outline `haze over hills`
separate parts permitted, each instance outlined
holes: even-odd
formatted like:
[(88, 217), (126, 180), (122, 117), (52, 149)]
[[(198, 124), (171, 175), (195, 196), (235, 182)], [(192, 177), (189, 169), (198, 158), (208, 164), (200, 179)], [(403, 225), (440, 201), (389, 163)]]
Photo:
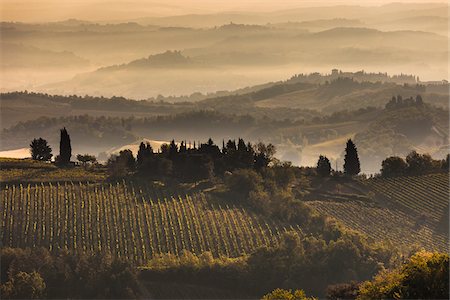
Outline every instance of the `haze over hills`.
[[(324, 77), (318, 74), (298, 75), (284, 82), (273, 82), (265, 85), (193, 102), (170, 103), (126, 100), (122, 98), (67, 97), (17, 93), (2, 95), (2, 118), (4, 122), (2, 136), (4, 143), (1, 150), (21, 148), (38, 132), (52, 143), (56, 143), (58, 127), (65, 126), (73, 132), (73, 137), (78, 140), (76, 151), (100, 153), (113, 148), (126, 148), (144, 138), (152, 140), (203, 140), (211, 137), (217, 141), (238, 136), (251, 140), (267, 140), (278, 146), (278, 158), (302, 165), (314, 165), (318, 153), (324, 154), (334, 161), (343, 162), (342, 148), (348, 138), (354, 138), (358, 143), (364, 172), (370, 173), (377, 172), (382, 158), (391, 155), (406, 155), (412, 148), (427, 152), (439, 158), (445, 156), (445, 150), (449, 143), (448, 132), (448, 84), (419, 85), (413, 75), (391, 76), (384, 74), (351, 73), (337, 71)], [(406, 105), (393, 110), (384, 108), (394, 95), (401, 95)], [(414, 106), (414, 100), (419, 93), (425, 100), (426, 106)], [(34, 109), (17, 114), (18, 108), (26, 106)], [(55, 116), (48, 119), (42, 116)]]
[[(408, 4), (404, 3), (372, 6), (339, 6), (309, 7), (263, 12), (252, 12), (244, 11), (186, 14), (159, 17), (131, 18), (125, 21), (108, 21), (69, 19), (65, 21), (35, 23), (5, 22), (0, 23), (3, 70), (2, 91), (29, 90), (62, 94), (89, 94), (138, 98), (189, 94), (195, 92), (213, 92), (219, 90), (232, 90), (285, 78), (296, 73), (327, 72), (333, 68), (379, 72), (417, 74), (423, 81), (448, 79), (448, 20), (446, 4)], [(126, 65), (168, 51), (177, 51), (201, 65), (204, 69), (194, 74), (187, 70), (179, 71), (176, 66), (170, 64), (160, 68), (159, 73), (149, 70), (115, 73), (99, 75), (95, 70), (116, 65)], [(41, 65), (53, 66), (50, 72)], [(27, 77), (21, 69), (27, 67)], [(64, 88), (57, 89), (62, 80)], [(170, 80), (175, 76), (180, 76), (174, 81)], [(104, 80), (114, 82), (108, 85)]]
[[(286, 76), (287, 72), (296, 73), (300, 70), (329, 70), (338, 64), (350, 69), (358, 65), (365, 65), (368, 70), (374, 70), (381, 64), (388, 64), (387, 71), (395, 69), (418, 70), (414, 65), (421, 64), (420, 70), (427, 69), (435, 75), (444, 72), (443, 66), (448, 54), (446, 50), (447, 39), (436, 34), (420, 32), (406, 31), (385, 32), (364, 28), (335, 28), (315, 33), (294, 33), (268, 27), (256, 27), (232, 24), (216, 29), (198, 32), (190, 30), (184, 35), (205, 36), (210, 40), (216, 36), (221, 35), (223, 40), (215, 41), (208, 46), (192, 48), (177, 52), (168, 51), (142, 58), (117, 66), (103, 67), (98, 71), (79, 75), (68, 81), (38, 86), (34, 90), (60, 94), (85, 94), (110, 96), (117, 95), (134, 98), (145, 98), (154, 97), (159, 94), (168, 95), (183, 95), (199, 92), (205, 93), (220, 90), (231, 90), (269, 81)], [(174, 34), (182, 34), (185, 29), (175, 29), (168, 31)], [(426, 46), (416, 48), (417, 40)]]
[[(38, 23), (2, 22), (0, 28), (2, 35), (2, 92), (24, 90), (60, 95), (90, 95), (81, 99), (77, 97), (53, 97), (31, 94), (2, 94), (2, 129), (9, 128), (21, 122), (34, 122), (38, 117), (67, 118), (86, 114), (93, 117), (106, 116), (116, 118), (144, 118), (167, 117), (204, 110), (226, 116), (251, 116), (250, 126), (241, 124), (228, 132), (228, 136), (241, 133), (251, 139), (267, 138), (281, 148), (282, 156), (297, 163), (311, 163), (315, 152), (322, 151), (338, 160), (341, 143), (349, 137), (356, 137), (368, 145), (379, 137), (373, 131), (388, 135), (390, 142), (381, 153), (394, 153), (392, 144), (397, 134), (401, 134), (404, 148), (415, 147), (439, 154), (443, 138), (442, 115), (432, 122), (426, 135), (417, 140), (395, 127), (394, 133), (377, 129), (385, 112), (379, 112), (394, 95), (407, 99), (420, 95), (435, 108), (448, 110), (448, 84), (442, 79), (448, 79), (448, 56), (447, 3), (395, 3), (382, 5), (339, 5), (262, 10), (208, 11), (136, 17), (119, 20), (71, 19)], [(167, 140), (179, 138), (205, 139), (210, 132), (191, 129), (178, 135), (172, 130), (161, 129), (162, 133), (117, 129), (117, 124), (108, 129), (124, 139), (104, 141), (102, 148), (95, 152), (105, 151), (106, 147), (120, 147), (141, 138)], [(335, 115), (345, 115), (344, 110), (356, 112), (363, 109), (370, 123), (352, 115), (349, 121), (321, 126), (320, 122)], [(133, 103), (126, 99), (147, 99), (154, 102), (140, 101)], [(268, 117), (271, 125), (263, 126), (261, 120)], [(419, 115), (410, 109), (407, 114), (420, 119)], [(225, 132), (211, 132), (216, 139)], [(302, 159), (291, 153), (302, 152)], [(428, 148), (429, 141), (437, 145)]]

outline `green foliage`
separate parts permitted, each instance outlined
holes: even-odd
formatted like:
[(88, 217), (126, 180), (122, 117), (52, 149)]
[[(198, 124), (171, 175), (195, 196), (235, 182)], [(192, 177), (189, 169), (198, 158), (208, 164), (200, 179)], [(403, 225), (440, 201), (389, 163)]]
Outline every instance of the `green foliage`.
[(352, 280), (360, 281), (371, 277), (385, 265), (389, 265), (393, 254), (385, 248), (369, 244), (363, 237), (350, 233), (343, 233), (336, 239), (328, 242), (321, 238), (311, 237), (300, 237), (294, 233), (287, 233), (278, 248), (262, 248), (250, 256), (248, 260), (250, 276), (261, 287), (266, 289), (278, 287), (287, 288), (301, 288), (308, 292), (319, 296), (324, 295), (327, 285), (338, 282), (344, 282)]
[(361, 171), (360, 167), (360, 163), (356, 146), (355, 145), (351, 139), (348, 139), (345, 151), (344, 166), (344, 173), (351, 176), (356, 175)]
[(448, 299), (449, 295), (449, 255), (446, 253), (433, 253), (422, 251), (412, 256), (409, 260), (400, 267), (396, 269), (389, 271), (384, 270), (374, 277), (372, 281), (367, 281), (361, 285), (358, 299)]
[[(371, 277), (385, 265), (389, 265), (392, 253), (385, 249), (368, 243), (362, 238), (353, 234), (345, 233), (335, 240), (328, 242), (320, 238), (306, 237), (290, 231), (284, 234), (283, 238), (278, 246), (261, 248), (247, 256), (232, 259), (223, 257), (215, 258), (208, 252), (198, 255), (185, 251), (178, 257), (170, 254), (166, 254), (154, 257), (142, 270), (142, 278), (149, 280), (165, 281), (206, 285), (213, 287), (225, 289), (232, 289), (248, 295), (264, 295), (277, 288), (297, 290), (302, 289), (311, 294), (323, 296), (327, 285), (350, 280), (365, 280)], [(278, 291), (266, 299), (279, 299), (275, 297), (283, 295), (290, 297), (288, 292)], [(291, 293), (296, 297), (301, 297), (302, 293)]]
[(51, 159), (52, 155), (52, 150), (50, 146), (48, 145), (47, 141), (41, 138), (37, 138), (39, 139), (33, 139), (33, 140), (30, 145), (30, 149), (32, 160), (48, 161)]
[(30, 273), (20, 271), (10, 277), (8, 281), (0, 286), (1, 295), (3, 299), (39, 299), (44, 297), (45, 293), (46, 286), (41, 276), (38, 272), (34, 271)]
[(359, 283), (355, 281), (351, 281), (350, 283), (335, 284), (327, 286), (326, 298), (331, 300), (348, 299), (355, 299), (358, 295), (358, 293), (360, 285)]
[(262, 186), (263, 180), (260, 174), (253, 170), (249, 169), (241, 169), (235, 171), (232, 173), (225, 176), (225, 184), (229, 191), (231, 193), (238, 199), (242, 201), (248, 200), (251, 192), (257, 192), (261, 190)]
[(73, 255), (64, 251), (56, 254), (44, 249), (32, 249), (3, 248), (1, 252), (1, 284), (2, 298), (16, 298), (25, 299), (45, 297), (51, 299), (80, 298), (86, 299), (101, 298), (135, 298), (138, 294), (136, 270), (123, 260), (115, 259), (103, 254), (88, 255), (82, 254)]
[(302, 290), (295, 290), (293, 293), (292, 290), (286, 290), (278, 288), (267, 294), (262, 297), (262, 300), (314, 300), (318, 298), (311, 297), (307, 297), (305, 292)]

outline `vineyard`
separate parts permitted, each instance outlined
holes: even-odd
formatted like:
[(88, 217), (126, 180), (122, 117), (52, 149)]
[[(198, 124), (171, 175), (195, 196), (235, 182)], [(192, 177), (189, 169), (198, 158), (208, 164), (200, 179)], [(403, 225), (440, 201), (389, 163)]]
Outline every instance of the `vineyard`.
[(425, 176), (388, 178), (378, 178), (360, 181), (364, 186), (376, 193), (376, 201), (372, 203), (363, 201), (350, 200), (346, 201), (311, 201), (307, 203), (321, 213), (335, 218), (348, 227), (361, 232), (379, 241), (387, 241), (397, 245), (403, 246), (407, 249), (416, 246), (431, 250), (448, 251), (448, 233), (444, 228), (448, 228), (449, 178), (447, 174), (434, 174)]
[(261, 217), (237, 205), (221, 205), (209, 200), (204, 194), (177, 196), (168, 196), (159, 190), (124, 182), (111, 184), (67, 183), (51, 183), (7, 185), (2, 189), (0, 209), (2, 215), (1, 236), (2, 246), (19, 247), (45, 247), (51, 249), (66, 249), (76, 252), (108, 252), (140, 264), (144, 263), (154, 255), (164, 253), (181, 254), (184, 249), (199, 254), (208, 250), (216, 257), (221, 255), (233, 257), (248, 253), (263, 245), (275, 245), (280, 241), (282, 233), (287, 230), (300, 231), (300, 228), (286, 227)]
[(400, 210), (374, 206), (369, 204), (353, 201), (344, 202), (324, 201), (312, 201), (308, 204), (322, 214), (333, 217), (341, 222), (349, 228), (359, 231), (376, 240), (382, 242), (389, 242), (406, 250), (416, 246), (422, 248), (429, 250), (436, 250), (445, 251), (447, 248), (448, 236), (442, 233), (436, 232), (435, 228), (427, 224), (421, 224), (421, 220)]
[(411, 177), (377, 178), (363, 182), (374, 191), (384, 196), (393, 203), (426, 216), (434, 222), (439, 222), (448, 210), (449, 204), (449, 174), (433, 174), (429, 175)]

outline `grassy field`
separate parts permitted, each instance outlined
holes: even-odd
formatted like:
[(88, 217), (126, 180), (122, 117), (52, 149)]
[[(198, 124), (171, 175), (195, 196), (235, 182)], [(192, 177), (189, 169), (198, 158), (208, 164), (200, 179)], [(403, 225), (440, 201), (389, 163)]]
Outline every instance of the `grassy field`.
[(0, 183), (10, 183), (33, 182), (37, 183), (44, 182), (80, 181), (100, 181), (106, 179), (107, 176), (105, 167), (94, 167), (86, 168), (79, 166), (64, 168), (60, 168), (52, 163), (48, 162), (35, 161), (31, 159), (0, 158)]

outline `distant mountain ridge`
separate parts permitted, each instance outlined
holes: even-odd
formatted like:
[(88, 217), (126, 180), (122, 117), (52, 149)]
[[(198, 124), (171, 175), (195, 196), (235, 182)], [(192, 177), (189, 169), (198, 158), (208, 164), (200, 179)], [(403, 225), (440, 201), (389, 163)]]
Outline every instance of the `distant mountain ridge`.
[(190, 58), (182, 55), (180, 51), (174, 51), (168, 50), (167, 52), (151, 55), (146, 58), (138, 59), (125, 64), (105, 67), (99, 69), (98, 71), (108, 71), (129, 69), (146, 68), (168, 68), (194, 66), (197, 64)]

